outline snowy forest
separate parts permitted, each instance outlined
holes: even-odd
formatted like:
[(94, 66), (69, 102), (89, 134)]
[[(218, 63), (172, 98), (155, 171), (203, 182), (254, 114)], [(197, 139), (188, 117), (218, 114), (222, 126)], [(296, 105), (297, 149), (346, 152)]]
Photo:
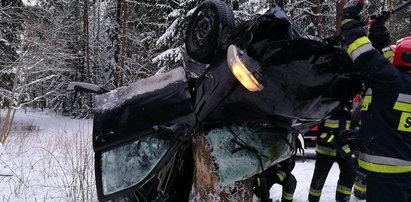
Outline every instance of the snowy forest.
[[(7, 117), (0, 117), (1, 121), (11, 119), (14, 110), (27, 107), (52, 110), (64, 115), (80, 118), (92, 116), (93, 102), (93, 95), (89, 93), (80, 93), (74, 101), (74, 92), (67, 90), (67, 84), (71, 81), (77, 81), (93, 83), (110, 90), (120, 87), (160, 72), (164, 72), (182, 65), (182, 57), (181, 52), (184, 47), (185, 30), (190, 16), (201, 0), (38, 0), (1, 0), (0, 21), (0, 110), (8, 110)], [(287, 0), (285, 7), (289, 17), (310, 35), (320, 38), (325, 38), (338, 34), (339, 20), (345, 0)], [(233, 9), (238, 23), (264, 11), (273, 0), (225, 0)], [(410, 23), (411, 17), (409, 10), (393, 17), (388, 24), (394, 42), (410, 33), (411, 27)], [(365, 17), (380, 10), (393, 8), (403, 1), (397, 0), (368, 1)]]

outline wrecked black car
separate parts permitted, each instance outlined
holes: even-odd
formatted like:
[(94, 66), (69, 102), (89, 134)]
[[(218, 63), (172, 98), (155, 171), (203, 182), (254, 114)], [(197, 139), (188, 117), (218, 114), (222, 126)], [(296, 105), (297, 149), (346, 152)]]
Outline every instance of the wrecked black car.
[[(361, 85), (361, 78), (354, 70), (351, 61), (343, 49), (336, 43), (311, 39), (288, 18), (280, 6), (274, 5), (264, 14), (235, 26), (234, 13), (225, 3), (215, 0), (207, 0), (198, 6), (192, 16), (187, 30), (185, 44), (187, 55), (183, 67), (147, 78), (126, 86), (95, 96), (93, 139), (97, 190), (99, 201), (187, 201), (192, 187), (193, 158), (190, 145), (194, 135), (203, 134), (212, 152), (213, 157), (218, 168), (217, 173), (221, 184), (229, 184), (236, 181), (246, 179), (290, 157), (293, 151), (297, 134), (307, 131), (320, 120), (326, 118), (341, 104), (351, 99)], [(259, 152), (265, 158), (256, 159), (254, 154), (241, 150), (245, 147), (251, 147)], [(246, 158), (250, 164), (238, 166), (229, 158)]]

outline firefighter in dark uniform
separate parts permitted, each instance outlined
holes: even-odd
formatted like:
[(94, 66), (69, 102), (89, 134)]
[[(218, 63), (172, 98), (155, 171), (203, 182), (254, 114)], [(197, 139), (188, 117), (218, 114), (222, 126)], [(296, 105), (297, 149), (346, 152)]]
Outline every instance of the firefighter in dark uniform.
[[(358, 106), (354, 107), (356, 109), (352, 112), (351, 121), (351, 132), (350, 130), (351, 136), (355, 136), (354, 140), (350, 141), (349, 142), (350, 147), (352, 150), (356, 158), (358, 158), (359, 152), (359, 148), (357, 138), (358, 140), (358, 131), (360, 127), (360, 119), (361, 101), (358, 102), (360, 103)], [(353, 193), (355, 197), (363, 201), (366, 197), (366, 175), (359, 169), (358, 164), (358, 160), (356, 160), (355, 167), (355, 172), (356, 170), (354, 181), (353, 189)]]
[[(388, 30), (385, 25), (385, 23), (389, 17), (389, 13), (383, 11), (382, 13), (373, 15), (373, 17), (376, 21), (371, 24), (368, 37), (370, 40), (373, 47), (383, 55), (386, 59), (390, 60), (393, 56), (393, 52), (387, 47), (391, 42), (390, 38), (390, 34)], [(357, 168), (357, 171), (354, 183), (354, 196), (362, 200), (366, 199), (366, 179), (367, 179), (366, 175), (362, 170)], [(355, 124), (351, 127), (355, 126), (354, 130), (358, 130), (360, 127), (360, 111), (366, 111), (365, 107), (361, 108), (361, 106), (358, 108), (361, 110), (356, 110), (353, 116), (353, 119), (356, 119)], [(368, 88), (363, 97), (366, 103), (370, 102), (372, 91)], [(358, 152), (355, 152), (357, 157), (358, 157)]]
[(264, 202), (269, 202), (273, 201), (269, 198), (269, 190), (274, 184), (278, 184), (282, 185), (282, 197), (281, 202), (292, 202), (297, 183), (295, 176), (291, 172), (295, 166), (295, 162), (294, 157), (292, 157), (278, 164), (271, 167), (264, 171), (264, 174), (260, 174), (255, 177), (253, 190), (255, 195), (258, 197), (259, 201)]
[(354, 161), (351, 150), (348, 144), (342, 143), (340, 137), (340, 133), (350, 128), (350, 117), (351, 115), (347, 108), (340, 109), (329, 118), (319, 125), (319, 137), (317, 138), (316, 151), (316, 159), (315, 168), (309, 191), (308, 201), (313, 202), (319, 202), (323, 187), (329, 172), (334, 162), (338, 163), (340, 169), (340, 173), (335, 196), (336, 201), (349, 201), (355, 174), (354, 167)]
[[(385, 57), (373, 47), (370, 40), (366, 36), (363, 23), (359, 21), (359, 15), (363, 7), (363, 1), (358, 1), (353, 5), (345, 8), (343, 23), (341, 28), (348, 53), (359, 71), (363, 76), (370, 88), (368, 95), (363, 99), (361, 115), (361, 124), (358, 136), (360, 144), (360, 151), (358, 159), (359, 166), (367, 175), (367, 202), (382, 201), (411, 202), (411, 74), (411, 36), (398, 41), (396, 45), (384, 50)], [(392, 55), (392, 65), (386, 57)], [(386, 16), (379, 19), (386, 19)]]

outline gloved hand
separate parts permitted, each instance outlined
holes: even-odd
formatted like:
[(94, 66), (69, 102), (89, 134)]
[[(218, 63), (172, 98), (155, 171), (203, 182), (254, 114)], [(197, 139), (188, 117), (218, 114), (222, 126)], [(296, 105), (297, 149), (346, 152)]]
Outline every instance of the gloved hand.
[(390, 35), (389, 31), (388, 30), (385, 25), (386, 22), (389, 18), (391, 14), (389, 11), (384, 11), (382, 12), (371, 16), (371, 19), (376, 20), (370, 25), (369, 34), (369, 38), (375, 48), (380, 51), (384, 48), (391, 44)]
[(370, 29), (377, 27), (385, 26), (386, 21), (388, 20), (391, 15), (391, 12), (389, 11), (383, 11), (381, 12), (373, 15), (372, 14), (370, 18), (373, 20), (375, 20), (374, 23), (371, 24)]
[(355, 20), (360, 20), (360, 15), (362, 8), (363, 10), (364, 4), (364, 0), (357, 0), (359, 1), (354, 1), (353, 3), (346, 6), (343, 10), (343, 21), (346, 20), (350, 20), (348, 19)]
[(339, 135), (340, 145), (342, 146), (348, 144), (353, 151), (358, 150), (359, 148), (359, 146), (357, 138), (358, 134), (358, 130), (343, 130)]

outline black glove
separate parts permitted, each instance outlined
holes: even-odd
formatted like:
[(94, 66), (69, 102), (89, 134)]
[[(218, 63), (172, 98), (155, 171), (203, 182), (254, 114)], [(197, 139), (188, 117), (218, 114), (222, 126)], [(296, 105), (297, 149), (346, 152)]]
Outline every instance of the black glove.
[(391, 14), (389, 11), (383, 11), (383, 12), (376, 14), (372, 15), (370, 19), (376, 20), (370, 25), (369, 34), (369, 38), (375, 48), (380, 51), (384, 48), (391, 44), (390, 35), (389, 31), (388, 30), (385, 25), (386, 22), (389, 18)]
[(370, 18), (373, 20), (376, 20), (371, 24), (370, 29), (377, 27), (384, 27), (385, 25), (385, 24), (391, 15), (391, 12), (389, 11), (383, 11), (381, 12), (373, 15), (372, 14)]
[(364, 5), (364, 1), (358, 0), (360, 1), (355, 1), (351, 4), (347, 5), (343, 10), (343, 21), (346, 20), (360, 20), (360, 15), (362, 8), (363, 10)]
[(358, 134), (358, 131), (356, 130), (343, 130), (339, 135), (340, 145), (342, 146), (347, 144), (350, 146), (351, 150), (355, 151), (359, 149), (359, 146), (357, 138)]

